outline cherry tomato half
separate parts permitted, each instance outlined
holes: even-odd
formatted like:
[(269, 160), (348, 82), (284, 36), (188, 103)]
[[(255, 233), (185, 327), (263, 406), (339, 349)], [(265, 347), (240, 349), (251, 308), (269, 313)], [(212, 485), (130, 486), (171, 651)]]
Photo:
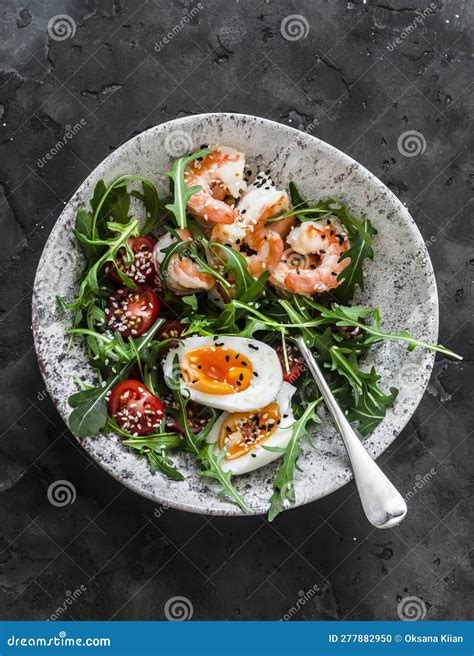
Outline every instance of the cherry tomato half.
[(120, 427), (133, 435), (145, 435), (157, 431), (161, 422), (164, 412), (164, 404), (155, 396), (140, 382), (136, 380), (129, 379), (119, 383), (114, 387), (108, 402), (108, 411)]
[(283, 355), (282, 344), (279, 341), (274, 347), (278, 355), (283, 373), (283, 380), (292, 384), (297, 380), (305, 369), (305, 362), (303, 357), (295, 346), (291, 344), (287, 344), (286, 347), (288, 358), (289, 371), (287, 371)]
[(127, 257), (125, 249), (119, 249), (116, 265), (111, 262), (107, 263), (105, 270), (108, 276), (117, 284), (123, 284), (117, 272), (117, 267), (138, 285), (151, 285), (155, 277), (156, 271), (153, 256), (154, 241), (147, 237), (142, 236), (129, 238), (128, 243), (134, 254), (134, 261), (128, 266), (125, 264)]
[(131, 337), (136, 338), (142, 335), (154, 324), (159, 313), (160, 304), (157, 295), (152, 291), (143, 289), (133, 290), (125, 287), (119, 289), (110, 297), (106, 311), (106, 318), (108, 326), (114, 330), (118, 330), (123, 338)]

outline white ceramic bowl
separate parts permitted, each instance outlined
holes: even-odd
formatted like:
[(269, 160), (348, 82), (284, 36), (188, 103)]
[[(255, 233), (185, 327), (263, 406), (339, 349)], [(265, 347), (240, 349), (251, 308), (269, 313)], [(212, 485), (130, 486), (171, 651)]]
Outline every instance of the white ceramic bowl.
[[(156, 126), (131, 139), (105, 159), (82, 184), (63, 211), (52, 231), (42, 255), (35, 280), (33, 302), (33, 332), (38, 358), (48, 391), (66, 423), (71, 410), (66, 400), (75, 390), (74, 375), (93, 384), (95, 375), (86, 360), (82, 346), (77, 343), (66, 356), (66, 323), (55, 303), (56, 294), (72, 300), (85, 262), (72, 232), (78, 207), (87, 206), (95, 185), (101, 177), (108, 183), (121, 174), (139, 174), (154, 181), (161, 195), (168, 193), (168, 182), (164, 175), (174, 158), (204, 144), (227, 144), (245, 152), (252, 172), (269, 169), (277, 184), (287, 188), (290, 181), (295, 181), (305, 197), (315, 200), (330, 197), (341, 199), (357, 215), (368, 217), (379, 232), (373, 241), (375, 260), (366, 264), (366, 288), (355, 300), (380, 309), (384, 329), (394, 331), (406, 328), (414, 335), (428, 341), (436, 342), (438, 329), (438, 298), (433, 270), (422, 236), (403, 204), (375, 177), (361, 165), (328, 144), (290, 127), (248, 115), (215, 113), (190, 116)], [(172, 482), (159, 473), (152, 476), (145, 461), (139, 460), (120, 444), (119, 437), (105, 434), (82, 441), (83, 448), (109, 473), (126, 486), (158, 503), (194, 512), (221, 515), (242, 515), (237, 507), (217, 496), (211, 483), (197, 477), (197, 468), (191, 457), (185, 454), (177, 455), (177, 465), (187, 478), (182, 482)], [(410, 354), (402, 343), (386, 342), (371, 350), (365, 362), (366, 367), (375, 366), (382, 375), (382, 388), (397, 387), (400, 391), (395, 405), (364, 444), (375, 459), (391, 444), (411, 417), (422, 397), (432, 369), (434, 356), (418, 348)], [(304, 443), (295, 482), (297, 506), (321, 498), (350, 481), (351, 473), (343, 446), (328, 417), (323, 414), (323, 423), (314, 433), (314, 448)], [(235, 480), (236, 487), (245, 497), (254, 514), (267, 512), (273, 477), (278, 465), (274, 464)]]

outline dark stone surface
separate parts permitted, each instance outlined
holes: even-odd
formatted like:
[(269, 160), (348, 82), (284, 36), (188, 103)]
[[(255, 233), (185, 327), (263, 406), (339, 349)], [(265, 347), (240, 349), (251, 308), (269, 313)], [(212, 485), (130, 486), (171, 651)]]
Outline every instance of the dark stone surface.
[[(1, 306), (1, 380), (2, 420), (0, 500), (0, 578), (2, 619), (44, 619), (65, 603), (65, 619), (161, 619), (167, 599), (182, 595), (192, 602), (195, 619), (279, 619), (295, 607), (295, 619), (396, 619), (399, 600), (414, 595), (425, 601), (428, 619), (458, 619), (467, 617), (466, 597), (469, 589), (468, 483), (469, 464), (468, 445), (473, 403), (472, 280), (474, 265), (469, 205), (472, 176), (468, 169), (469, 141), (469, 2), (435, 0), (431, 13), (420, 20), (421, 0), (291, 2), (203, 1), (198, 11), (188, 2), (112, 0), (50, 0), (40, 3), (4, 3), (2, 10), (0, 119)], [(35, 271), (43, 245), (64, 204), (91, 169), (126, 139), (158, 122), (210, 110), (247, 112), (305, 129), (346, 152), (381, 178), (408, 206), (429, 245), (439, 287), (441, 314), (440, 341), (465, 355), (463, 364), (439, 359), (427, 395), (405, 431), (380, 460), (404, 494), (434, 470), (409, 503), (409, 516), (399, 529), (380, 532), (366, 525), (353, 484), (319, 502), (285, 513), (271, 526), (263, 518), (213, 519), (159, 508), (120, 486), (91, 461), (70, 436), (44, 391), (35, 358), (30, 328), (30, 300)], [(47, 486), (60, 478), (72, 482), (78, 494), (75, 502), (60, 509), (47, 502)], [(427, 150), (415, 157), (402, 156), (397, 147), (398, 136), (409, 129), (422, 132)], [(281, 37), (281, 22), (290, 13), (306, 17), (309, 33), (292, 42)], [(69, 15), (76, 27), (75, 35), (63, 40), (48, 39), (47, 22), (59, 14)], [(40, 161), (81, 118), (86, 124), (50, 160)], [(170, 43), (159, 43), (175, 27)], [(77, 590), (73, 604), (64, 601)]]

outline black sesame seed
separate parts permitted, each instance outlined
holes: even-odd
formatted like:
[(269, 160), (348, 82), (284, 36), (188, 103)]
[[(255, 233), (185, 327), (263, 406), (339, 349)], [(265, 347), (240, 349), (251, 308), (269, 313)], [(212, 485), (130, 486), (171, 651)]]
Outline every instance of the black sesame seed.
[(231, 356), (227, 355), (226, 354), (225, 359), (228, 363), (230, 361), (230, 357)]
[(326, 251), (322, 249), (320, 249), (319, 252), (321, 254), (326, 254)]
[(335, 272), (331, 272), (332, 277), (333, 276), (337, 276), (338, 274)]
[(253, 375), (256, 377), (258, 377), (258, 373), (255, 371), (254, 370)]
[(241, 386), (241, 382), (237, 380), (236, 382), (237, 386), (241, 387), (239, 386)]
[(244, 377), (242, 373), (239, 375), (239, 381), (242, 381)]
[(241, 361), (241, 366), (245, 366), (246, 368), (247, 364), (247, 363), (243, 361)]

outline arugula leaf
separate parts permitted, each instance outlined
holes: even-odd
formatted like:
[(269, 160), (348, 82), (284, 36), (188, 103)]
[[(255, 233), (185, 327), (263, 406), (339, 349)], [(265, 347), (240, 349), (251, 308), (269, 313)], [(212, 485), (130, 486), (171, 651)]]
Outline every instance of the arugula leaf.
[(168, 432), (151, 434), (141, 437), (136, 437), (125, 431), (116, 425), (116, 422), (110, 422), (110, 428), (115, 432), (122, 436), (126, 436), (128, 438), (124, 440), (123, 439), (122, 444), (137, 449), (141, 449), (146, 448), (157, 453), (161, 453), (165, 449), (170, 449), (181, 448), (183, 445), (183, 441), (180, 435), (176, 433), (166, 433)]
[(70, 396), (68, 400), (70, 406), (74, 409), (69, 418), (69, 426), (71, 431), (76, 437), (81, 438), (91, 435), (96, 435), (105, 425), (107, 421), (107, 412), (106, 393), (102, 387), (85, 390), (82, 390)]
[(244, 257), (236, 250), (226, 245), (216, 242), (210, 241), (208, 245), (211, 250), (219, 257), (218, 253), (216, 253), (216, 249), (225, 252), (225, 257), (220, 259), (225, 263), (224, 273), (233, 273), (235, 278), (235, 298), (240, 299), (249, 289), (253, 287), (255, 280), (248, 271), (247, 263)]
[[(86, 237), (88, 240), (92, 240), (92, 214), (84, 209), (79, 209), (76, 215), (75, 229), (76, 235), (79, 234)], [(87, 259), (91, 260), (97, 257), (100, 250), (100, 246), (80, 241), (81, 247)]]
[(157, 223), (159, 214), (162, 207), (155, 185), (148, 180), (142, 178), (142, 186), (143, 192), (141, 193), (137, 191), (132, 191), (131, 195), (142, 201), (145, 207), (146, 213), (146, 220), (141, 230), (141, 235), (147, 235), (154, 229)]
[(340, 302), (345, 303), (353, 298), (357, 284), (362, 291), (364, 287), (363, 263), (367, 259), (373, 260), (374, 254), (371, 243), (366, 240), (364, 233), (372, 237), (376, 232), (369, 221), (365, 219), (362, 225), (362, 230), (354, 229), (350, 226), (346, 225), (349, 231), (350, 248), (341, 255), (338, 261), (343, 261), (350, 258), (350, 263), (338, 274), (337, 281), (343, 280), (342, 284), (336, 289), (332, 291), (332, 295)]
[(339, 393), (338, 398), (349, 412), (347, 416), (348, 420), (357, 422), (359, 433), (363, 436), (369, 435), (385, 417), (387, 408), (393, 405), (398, 393), (396, 388), (390, 388), (390, 394), (384, 394), (377, 384), (381, 378), (372, 367), (369, 373), (361, 371), (354, 352), (337, 346), (331, 346), (330, 351), (332, 359), (331, 369), (336, 370), (346, 379), (352, 390), (351, 398)]
[(295, 183), (291, 181), (289, 184), (290, 197), (293, 205), (295, 208), (308, 209), (309, 207), (308, 203), (302, 197)]
[(249, 513), (251, 512), (244, 499), (238, 493), (233, 486), (231, 480), (232, 475), (230, 471), (224, 472), (221, 465), (224, 456), (223, 452), (217, 452), (213, 443), (203, 448), (199, 456), (201, 463), (207, 468), (198, 473), (200, 477), (205, 477), (217, 480), (222, 485), (222, 493), (229, 498), (240, 507), (242, 511)]
[(309, 403), (301, 417), (293, 423), (292, 432), (292, 436), (285, 450), (282, 462), (273, 483), (273, 487), (274, 491), (270, 500), (270, 507), (268, 515), (268, 521), (273, 521), (278, 514), (284, 509), (284, 504), (286, 500), (293, 504), (296, 500), (294, 485), (294, 471), (296, 466), (297, 460), (301, 453), (300, 441), (307, 431), (307, 426), (310, 421), (320, 423), (316, 413), (316, 407), (322, 398), (319, 398)]
[(188, 164), (199, 157), (203, 157), (211, 151), (206, 148), (188, 156), (179, 158), (175, 160), (170, 171), (165, 173), (172, 181), (174, 198), (173, 202), (164, 206), (174, 215), (178, 228), (182, 229), (187, 227), (186, 210), (186, 206), (191, 196), (201, 190), (202, 186), (195, 185), (190, 188), (187, 187), (184, 176), (185, 170)]
[[(98, 387), (81, 391), (70, 396), (68, 400), (70, 406), (74, 408), (69, 418), (69, 426), (72, 433), (79, 439), (96, 435), (107, 423), (107, 395), (119, 381), (124, 377), (135, 361), (135, 356), (131, 354), (131, 359), (121, 367), (119, 371)], [(158, 329), (165, 320), (159, 318), (146, 334), (135, 341), (136, 352), (140, 354), (147, 349)]]
[[(91, 203), (93, 209), (91, 235), (92, 240), (96, 239), (99, 235), (104, 236), (104, 227), (107, 227), (107, 219), (113, 218), (118, 223), (127, 223), (129, 219), (128, 215), (130, 207), (130, 194), (142, 199), (147, 211), (147, 217), (154, 207), (157, 197), (156, 189), (152, 182), (141, 176), (135, 175), (123, 175), (112, 181), (107, 187), (102, 180), (96, 185)], [(127, 192), (127, 183), (135, 181), (141, 182), (143, 189), (143, 196), (136, 192)]]
[(147, 451), (146, 453), (151, 473), (153, 474), (159, 470), (172, 480), (177, 481), (181, 481), (186, 480), (184, 476), (175, 466), (172, 460), (164, 453), (159, 454), (153, 451)]
[[(254, 332), (265, 329), (265, 324), (251, 319), (247, 320), (243, 329), (239, 329), (236, 322), (246, 314), (242, 307), (238, 308), (231, 302), (225, 304), (223, 312), (221, 313), (215, 326), (215, 331), (220, 334), (235, 334), (244, 337), (252, 337)], [(243, 294), (239, 302), (245, 304), (253, 302), (260, 296), (264, 289), (267, 280), (270, 274), (268, 270), (263, 272)]]
[(196, 295), (197, 294), (190, 294), (192, 295), (183, 296), (181, 300), (185, 305), (189, 306), (192, 311), (196, 312), (198, 308), (198, 301)]
[(178, 471), (170, 457), (165, 453), (166, 449), (174, 448), (178, 448), (182, 446), (182, 439), (177, 433), (162, 433), (144, 436), (144, 437), (135, 437), (124, 431), (112, 419), (107, 423), (112, 430), (120, 435), (127, 435), (128, 439), (123, 440), (122, 444), (128, 447), (139, 451), (140, 455), (146, 455), (152, 475), (159, 470), (173, 480), (179, 481), (184, 480), (184, 476)]
[(180, 448), (184, 444), (181, 436), (176, 433), (166, 433), (166, 432), (151, 434), (141, 437), (136, 437), (119, 427), (117, 423), (114, 419), (109, 417), (107, 421), (106, 429), (116, 433), (120, 436), (128, 438), (122, 441), (123, 445), (136, 450), (142, 455), (146, 456), (148, 461), (151, 473), (154, 473), (159, 470), (173, 480), (179, 481), (184, 480), (184, 476), (178, 471), (170, 457), (164, 452), (168, 449)]
[[(430, 350), (437, 352), (457, 360), (463, 360), (461, 356), (441, 345), (428, 343), (411, 336), (405, 329), (399, 333), (387, 333), (380, 329), (380, 316), (377, 309), (371, 310), (362, 306), (344, 306), (333, 303), (330, 309), (313, 301), (307, 301), (312, 307), (320, 312), (322, 318), (339, 326), (346, 326), (357, 327), (370, 336), (366, 341), (366, 345), (378, 342), (384, 339), (407, 342), (409, 352), (418, 346)], [(367, 317), (372, 313), (373, 323), (371, 324), (358, 320)]]
[[(101, 270), (108, 261), (114, 262), (120, 249), (127, 246), (129, 237), (137, 235), (139, 222), (135, 218), (128, 223), (124, 224), (109, 222), (107, 228), (117, 236), (107, 239), (90, 239), (84, 235), (76, 231), (76, 237), (83, 243), (88, 245), (106, 247), (105, 251), (86, 271), (83, 277), (80, 285), (78, 294), (72, 304), (62, 303), (69, 309), (78, 309), (86, 306), (93, 296), (99, 294), (99, 282), (98, 277)], [(133, 285), (133, 281), (124, 276)]]

